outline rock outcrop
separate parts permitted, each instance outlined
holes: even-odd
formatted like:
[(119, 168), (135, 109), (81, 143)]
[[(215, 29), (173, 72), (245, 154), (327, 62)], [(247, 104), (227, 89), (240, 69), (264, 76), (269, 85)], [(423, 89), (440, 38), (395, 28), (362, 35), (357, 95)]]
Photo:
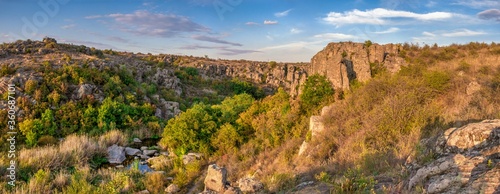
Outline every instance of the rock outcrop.
[(349, 83), (355, 80), (363, 82), (369, 80), (371, 77), (371, 68), (370, 64), (380, 64), (390, 72), (395, 72), (399, 70), (401, 66), (406, 65), (406, 63), (404, 59), (398, 56), (400, 50), (400, 46), (395, 44), (380, 45), (378, 44), (367, 45), (362, 43), (344, 42), (338, 43), (330, 43), (321, 51), (314, 56), (311, 60), (311, 64), (308, 70), (308, 74), (318, 74), (325, 75), (333, 84), (334, 88), (349, 89)]
[(221, 63), (208, 63), (196, 65), (197, 68), (201, 70), (202, 75), (209, 77), (218, 78), (228, 77), (233, 78), (240, 78), (251, 81), (251, 82), (275, 88), (282, 87), (290, 93), (293, 97), (300, 94), (300, 85), (305, 82), (308, 74), (307, 71), (307, 65), (293, 64), (271, 64), (251, 62)]
[(474, 123), (458, 128), (450, 128), (442, 135), (436, 138), (423, 140), (422, 143), (426, 144), (431, 147), (430, 151), (438, 155), (437, 159), (429, 164), (422, 166), (415, 164), (410, 165), (414, 170), (408, 182), (408, 188), (413, 191), (417, 187), (425, 189), (426, 193), (496, 193), (500, 192), (500, 120), (486, 120), (478, 123)]

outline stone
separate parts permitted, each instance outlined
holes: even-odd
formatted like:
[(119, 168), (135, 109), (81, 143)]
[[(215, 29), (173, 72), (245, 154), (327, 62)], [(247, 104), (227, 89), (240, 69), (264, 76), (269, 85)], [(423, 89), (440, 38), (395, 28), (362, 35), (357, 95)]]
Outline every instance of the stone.
[(109, 163), (114, 164), (120, 164), (124, 162), (126, 158), (125, 154), (125, 148), (120, 146), (118, 146), (115, 144), (107, 148), (108, 155), (107, 158)]
[(143, 150), (143, 154), (148, 156), (152, 156), (158, 151), (156, 150)]
[(240, 194), (242, 193), (240, 189), (236, 187), (234, 187), (228, 186), (224, 192), (224, 194)]
[(176, 193), (181, 190), (180, 189), (176, 184), (175, 184), (170, 184), (165, 190), (165, 192), (170, 193)]
[(160, 154), (164, 156), (169, 156), (169, 152), (165, 151), (160, 152)]
[(205, 191), (214, 191), (220, 193), (224, 193), (227, 182), (227, 173), (226, 169), (222, 167), (218, 167), (216, 164), (211, 164), (208, 168), (206, 177), (204, 181), (205, 187)]
[(147, 150), (149, 148), (146, 146), (142, 146), (141, 145), (140, 150)]
[(140, 154), (140, 158), (144, 160), (150, 159), (150, 157), (146, 155), (142, 154), (141, 156)]
[(134, 138), (133, 141), (135, 143), (142, 143), (142, 141), (138, 138)]
[(115, 166), (115, 168), (120, 169), (124, 168), (124, 165), (119, 165)]
[(77, 91), (77, 99), (81, 99), (85, 96), (88, 95), (93, 94), (97, 87), (95, 85), (89, 84), (82, 84), (84, 85), (80, 85)]
[(141, 150), (133, 148), (127, 147), (126, 146), (125, 151), (126, 155), (133, 156), (141, 154)]
[(500, 120), (485, 120), (481, 122), (473, 123), (457, 128), (450, 128), (440, 135), (420, 142), (426, 145), (431, 152), (436, 153), (436, 160), (428, 164), (421, 166), (417, 164), (410, 165), (411, 173), (408, 183), (408, 190), (413, 191), (418, 184), (423, 188), (425, 193), (496, 193), (500, 187), (500, 160)]
[(253, 193), (259, 191), (263, 189), (263, 184), (259, 181), (252, 178), (241, 178), (238, 182), (238, 186), (242, 192), (248, 193), (247, 192)]
[(182, 160), (184, 164), (188, 164), (196, 160), (196, 157), (191, 155), (183, 155), (182, 158)]
[(203, 154), (199, 153), (189, 153), (186, 155), (191, 156), (193, 156), (197, 159), (199, 160), (200, 159), (203, 157)]
[(143, 190), (136, 193), (137, 194), (147, 194), (151, 193), (147, 190)]

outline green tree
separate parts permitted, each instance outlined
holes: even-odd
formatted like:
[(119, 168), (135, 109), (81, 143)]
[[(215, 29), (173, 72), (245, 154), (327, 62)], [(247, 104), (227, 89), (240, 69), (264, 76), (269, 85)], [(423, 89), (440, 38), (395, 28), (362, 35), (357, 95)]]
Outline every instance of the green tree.
[(238, 133), (236, 128), (232, 125), (228, 123), (222, 126), (213, 137), (211, 141), (212, 146), (217, 149), (219, 153), (224, 154), (232, 152), (237, 151), (238, 147), (242, 142), (242, 137)]
[(219, 124), (230, 123), (234, 123), (237, 119), (240, 113), (246, 110), (251, 106), (254, 101), (254, 98), (249, 94), (244, 93), (232, 97), (228, 97), (224, 99), (225, 100), (220, 103), (222, 104), (212, 106), (212, 110), (213, 109), (219, 112), (218, 118), (219, 120)]
[(35, 146), (38, 139), (42, 134), (43, 130), (43, 126), (42, 122), (38, 119), (25, 119), (23, 122), (19, 123), (19, 128), (21, 132), (26, 138), (25, 143), (29, 146)]
[(46, 130), (46, 134), (51, 135), (49, 136), (54, 136), (56, 132), (57, 126), (56, 122), (55, 121), (54, 115), (51, 109), (46, 109), (44, 113), (42, 113), (41, 117), (41, 121), (44, 129)]
[(210, 152), (210, 139), (213, 133), (215, 133), (217, 129), (217, 124), (211, 114), (212, 111), (210, 107), (202, 103), (193, 105), (193, 107), (182, 113), (173, 119), (169, 120), (167, 126), (164, 128), (163, 137), (160, 143), (163, 147), (175, 150), (177, 154), (184, 154), (191, 150), (208, 153)]
[(332, 86), (330, 81), (324, 76), (316, 74), (315, 75), (309, 76), (303, 86), (302, 93), (300, 96), (300, 99), (303, 109), (307, 109), (309, 110), (316, 109), (320, 105), (332, 97), (334, 93), (334, 90)]

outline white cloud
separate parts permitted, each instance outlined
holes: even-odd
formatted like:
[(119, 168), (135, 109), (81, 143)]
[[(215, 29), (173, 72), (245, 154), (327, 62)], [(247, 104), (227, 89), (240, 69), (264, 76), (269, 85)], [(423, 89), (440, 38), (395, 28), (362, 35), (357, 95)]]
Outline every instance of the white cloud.
[(386, 34), (398, 32), (400, 29), (395, 27), (392, 27), (384, 31), (375, 32), (373, 33), (380, 34)]
[(263, 23), (266, 25), (273, 25), (278, 24), (278, 21), (265, 20)]
[(292, 28), (290, 31), (290, 33), (294, 34), (298, 34), (303, 32), (304, 31), (297, 28)]
[(327, 17), (323, 18), (324, 21), (330, 24), (338, 26), (345, 24), (379, 24), (381, 25), (391, 23), (386, 19), (397, 18), (404, 18), (417, 20), (424, 21), (432, 21), (448, 19), (453, 17), (455, 15), (453, 13), (443, 12), (434, 12), (422, 14), (405, 11), (391, 10), (386, 9), (382, 8), (378, 8), (371, 10), (361, 11), (356, 9), (342, 13), (334, 12), (327, 13)]
[(67, 25), (61, 26), (61, 29), (66, 29), (64, 30), (69, 29), (76, 27), (76, 24), (71, 24)]
[(436, 35), (432, 33), (425, 31), (422, 33), (424, 36), (433, 37), (437, 36)]
[(456, 37), (473, 36), (483, 35), (487, 34), (487, 33), (479, 31), (473, 31), (466, 29), (460, 29), (462, 30), (457, 30), (453, 32), (443, 33), (442, 36), (447, 37)]
[(500, 1), (496, 0), (457, 0), (457, 2), (453, 4), (456, 4), (461, 5), (478, 9), (487, 8), (500, 8)]
[(293, 9), (291, 9), (281, 12), (280, 12), (273, 14), (277, 17), (284, 17), (288, 15), (292, 10)]
[(258, 23), (254, 22), (248, 22), (244, 24), (246, 25), (253, 26), (254, 25), (258, 25)]
[(323, 34), (318, 34), (314, 36), (314, 38), (318, 38), (332, 40), (349, 40), (356, 39), (359, 37), (352, 35), (337, 33), (325, 33)]
[(96, 19), (104, 17), (101, 15), (93, 15), (84, 17), (86, 19)]
[(431, 8), (436, 6), (437, 4), (438, 3), (434, 1), (430, 1), (424, 6)]

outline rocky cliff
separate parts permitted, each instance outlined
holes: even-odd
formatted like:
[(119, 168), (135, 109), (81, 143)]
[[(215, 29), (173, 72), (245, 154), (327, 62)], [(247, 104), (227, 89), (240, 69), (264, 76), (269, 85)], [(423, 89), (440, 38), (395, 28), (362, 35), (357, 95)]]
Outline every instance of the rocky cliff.
[(271, 89), (281, 87), (290, 92), (291, 96), (296, 97), (300, 92), (300, 85), (305, 82), (308, 74), (307, 72), (308, 64), (289, 64), (256, 62), (244, 61), (231, 61), (231, 63), (226, 63), (223, 61), (212, 61), (197, 64), (195, 67), (199, 68), (205, 76), (220, 78), (225, 77), (233, 77), (242, 78), (251, 82), (264, 85), (264, 88)]
[(375, 66), (381, 67), (390, 72), (397, 72), (401, 66), (406, 65), (406, 63), (404, 59), (398, 56), (400, 51), (400, 46), (396, 44), (386, 44), (386, 45), (346, 42), (342, 42), (338, 43), (330, 43), (321, 51), (314, 56), (311, 60), (311, 64), (308, 70), (309, 74), (318, 74), (325, 75), (332, 83), (335, 88), (349, 89), (349, 83), (355, 80), (363, 82), (369, 80), (372, 76), (372, 67)]

